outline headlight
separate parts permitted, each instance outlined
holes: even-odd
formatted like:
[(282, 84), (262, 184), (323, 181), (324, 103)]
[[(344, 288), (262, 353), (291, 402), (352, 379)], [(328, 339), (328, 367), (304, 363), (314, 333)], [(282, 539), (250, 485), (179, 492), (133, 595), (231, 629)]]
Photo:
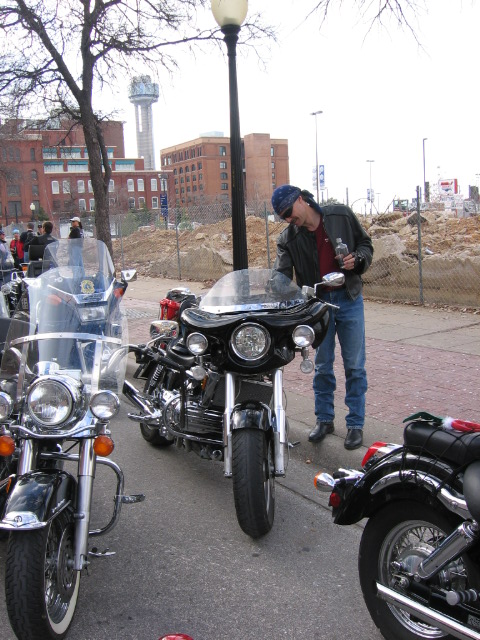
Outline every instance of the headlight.
[(102, 420), (109, 420), (115, 416), (119, 409), (120, 405), (120, 401), (116, 394), (109, 390), (97, 392), (91, 399), (90, 404), (90, 408), (93, 414), (98, 418)]
[(104, 321), (106, 317), (106, 306), (94, 306), (90, 307), (83, 307), (79, 309), (79, 313), (81, 322), (84, 323), (98, 321)]
[(243, 359), (251, 361), (259, 359), (265, 355), (269, 348), (271, 340), (268, 331), (260, 325), (251, 323), (247, 323), (240, 326), (232, 333), (231, 340), (231, 345), (233, 350), (237, 356)]
[(298, 325), (294, 330), (292, 336), (295, 344), (299, 347), (307, 347), (313, 344), (315, 337), (315, 332), (310, 326), (306, 325)]
[(40, 378), (30, 388), (27, 395), (27, 404), (29, 413), (36, 423), (48, 427), (54, 427), (64, 423), (70, 416), (76, 403), (81, 401), (79, 389), (68, 386), (64, 381), (59, 381), (48, 378)]
[(203, 334), (196, 332), (193, 333), (189, 334), (186, 340), (186, 344), (189, 351), (194, 355), (202, 355), (207, 350), (208, 344), (208, 340)]
[(10, 415), (12, 411), (13, 406), (13, 402), (9, 395), (3, 392), (0, 392), (0, 421), (7, 419)]

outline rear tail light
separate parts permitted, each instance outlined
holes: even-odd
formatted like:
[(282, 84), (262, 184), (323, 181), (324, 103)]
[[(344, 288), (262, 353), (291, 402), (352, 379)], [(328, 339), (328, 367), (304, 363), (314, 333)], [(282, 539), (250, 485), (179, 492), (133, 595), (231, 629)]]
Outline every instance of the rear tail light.
[(370, 446), (365, 455), (363, 459), (361, 465), (363, 469), (374, 458), (379, 459), (389, 454), (396, 449), (401, 448), (401, 445), (389, 443), (381, 442), (375, 442)]

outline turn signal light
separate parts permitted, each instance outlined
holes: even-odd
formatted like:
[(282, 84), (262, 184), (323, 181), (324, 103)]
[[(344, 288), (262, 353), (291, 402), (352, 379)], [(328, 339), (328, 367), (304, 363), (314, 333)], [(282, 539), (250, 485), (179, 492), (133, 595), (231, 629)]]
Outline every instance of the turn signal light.
[(95, 438), (94, 445), (94, 450), (96, 454), (103, 457), (107, 457), (113, 452), (114, 448), (114, 443), (112, 439), (108, 436), (104, 435), (100, 435)]
[(190, 636), (185, 634), (169, 634), (164, 636), (163, 636), (158, 640), (192, 640), (194, 639)]
[(0, 438), (0, 456), (6, 457), (13, 454), (15, 450), (15, 443), (12, 437), (3, 434)]

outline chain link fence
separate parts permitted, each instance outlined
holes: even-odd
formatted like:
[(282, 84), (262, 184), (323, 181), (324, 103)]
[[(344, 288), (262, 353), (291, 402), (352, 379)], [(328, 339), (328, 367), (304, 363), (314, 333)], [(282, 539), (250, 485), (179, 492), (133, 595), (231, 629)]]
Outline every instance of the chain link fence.
[[(480, 310), (480, 215), (458, 220), (446, 214), (437, 215), (422, 213), (420, 227), (416, 211), (406, 220), (402, 214), (370, 217), (358, 216), (371, 235), (375, 249), (373, 264), (363, 276), (365, 298), (408, 303), (450, 306)], [(215, 281), (232, 269), (231, 206), (227, 203), (214, 203), (206, 205), (186, 208), (170, 208), (166, 217), (159, 211), (134, 211), (110, 216), (114, 250), (114, 261), (118, 269), (136, 267), (140, 276), (163, 277), (188, 281)], [(276, 254), (276, 241), (285, 224), (274, 215), (269, 203), (256, 203), (247, 206), (246, 227), (249, 266), (260, 268), (273, 267)], [(94, 233), (94, 224), (92, 220), (85, 220), (84, 228)]]

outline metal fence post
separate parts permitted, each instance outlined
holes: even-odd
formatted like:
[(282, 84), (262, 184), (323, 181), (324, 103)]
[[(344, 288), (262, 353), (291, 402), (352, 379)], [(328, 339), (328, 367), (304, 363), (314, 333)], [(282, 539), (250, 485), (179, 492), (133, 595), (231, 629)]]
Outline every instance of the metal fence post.
[(178, 228), (179, 222), (177, 217), (177, 213), (176, 211), (175, 218), (175, 222), (176, 242), (177, 251), (178, 271), (178, 276), (181, 281), (181, 263), (180, 256), (179, 243)]
[[(125, 268), (124, 257), (123, 240), (122, 225), (122, 220), (121, 216), (116, 216), (115, 222), (116, 228), (116, 232), (121, 234), (120, 235), (121, 257), (122, 270), (126, 269)], [(119, 217), (120, 218), (120, 222), (118, 222)]]
[(424, 305), (423, 285), (422, 262), (422, 248), (421, 225), (420, 198), (420, 188), (419, 186), (416, 187), (417, 203), (417, 228), (418, 250), (419, 279), (419, 291), (420, 303)]
[(269, 243), (269, 226), (268, 221), (269, 223), (268, 217), (268, 213), (266, 203), (264, 204), (265, 214), (266, 233), (267, 249), (267, 253), (268, 267), (270, 270), (271, 266), (270, 252)]

